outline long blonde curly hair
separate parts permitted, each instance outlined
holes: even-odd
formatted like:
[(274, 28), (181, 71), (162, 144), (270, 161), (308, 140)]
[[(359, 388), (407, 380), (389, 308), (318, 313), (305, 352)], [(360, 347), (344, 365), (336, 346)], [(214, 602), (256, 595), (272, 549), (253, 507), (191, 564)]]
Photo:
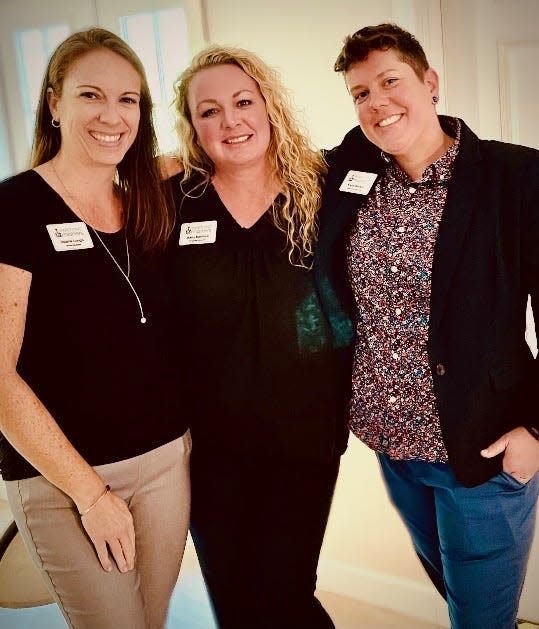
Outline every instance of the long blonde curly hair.
[(268, 157), (272, 175), (282, 188), (282, 195), (271, 207), (274, 224), (287, 235), (290, 263), (310, 267), (314, 244), (317, 234), (317, 214), (321, 201), (321, 186), (328, 169), (321, 153), (315, 149), (301, 123), (297, 120), (289, 93), (283, 85), (277, 71), (269, 66), (254, 53), (240, 48), (212, 45), (199, 52), (174, 83), (177, 123), (176, 127), (180, 143), (179, 153), (184, 169), (183, 183), (196, 174), (203, 176), (203, 184), (207, 184), (215, 172), (213, 162), (198, 143), (188, 103), (188, 95), (190, 82), (197, 72), (215, 66), (227, 64), (236, 65), (256, 82), (265, 101), (271, 132)]

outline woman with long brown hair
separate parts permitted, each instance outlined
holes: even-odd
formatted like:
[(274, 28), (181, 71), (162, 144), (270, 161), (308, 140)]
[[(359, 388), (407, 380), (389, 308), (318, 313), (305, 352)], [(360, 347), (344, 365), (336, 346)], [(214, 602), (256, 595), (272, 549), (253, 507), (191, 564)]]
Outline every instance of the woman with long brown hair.
[(0, 183), (0, 208), (3, 226), (0, 235), (0, 387), (1, 470), (14, 516), (23, 538), (69, 626), (78, 629), (163, 628), (170, 597), (177, 578), (185, 542), (189, 509), (189, 435), (176, 392), (177, 360), (170, 350), (175, 331), (170, 288), (162, 254), (174, 223), (157, 170), (155, 136), (151, 119), (151, 101), (144, 70), (134, 52), (117, 36), (100, 28), (70, 35), (52, 54), (43, 83), (36, 121), (32, 168)]

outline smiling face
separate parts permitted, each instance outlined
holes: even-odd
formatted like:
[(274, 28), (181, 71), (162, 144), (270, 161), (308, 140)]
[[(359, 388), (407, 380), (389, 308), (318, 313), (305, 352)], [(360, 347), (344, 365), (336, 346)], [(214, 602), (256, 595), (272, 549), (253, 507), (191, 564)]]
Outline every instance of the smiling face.
[(60, 122), (61, 150), (62, 155), (72, 161), (89, 165), (101, 165), (114, 166), (121, 162), (124, 156), (136, 138), (140, 116), (140, 102), (141, 79), (134, 67), (120, 55), (105, 49), (89, 52), (77, 58), (72, 64), (67, 72), (63, 82), (61, 96), (55, 96), (49, 88), (48, 101), (52, 116)]
[(397, 161), (420, 162), (433, 152), (433, 147), (439, 145), (441, 130), (432, 100), (433, 96), (438, 93), (438, 78), (436, 72), (430, 68), (425, 73), (423, 79), (419, 78), (410, 65), (401, 60), (397, 52), (392, 49), (371, 51), (365, 60), (352, 64), (345, 75), (346, 83), (354, 101), (357, 116), (361, 127), (368, 139), (387, 153), (396, 157)]
[(199, 143), (214, 164), (216, 172), (255, 165), (265, 162), (271, 135), (270, 125), (264, 100), (256, 82), (239, 67), (232, 64), (223, 64), (198, 71), (190, 82), (188, 90), (188, 102), (193, 126)]

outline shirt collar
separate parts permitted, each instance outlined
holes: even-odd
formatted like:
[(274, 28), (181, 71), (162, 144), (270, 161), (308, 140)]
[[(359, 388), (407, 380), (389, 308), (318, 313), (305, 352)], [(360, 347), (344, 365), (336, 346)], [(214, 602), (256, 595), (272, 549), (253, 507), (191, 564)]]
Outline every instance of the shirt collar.
[[(432, 185), (440, 185), (450, 180), (452, 174), (454, 163), (459, 151), (462, 124), (458, 118), (450, 117), (444, 117), (444, 132), (454, 139), (453, 143), (444, 154), (433, 163), (425, 169), (420, 179), (416, 183), (424, 183)], [(393, 156), (381, 150), (381, 156), (383, 160), (389, 164), (387, 174), (402, 183), (411, 184), (410, 178), (398, 164)]]

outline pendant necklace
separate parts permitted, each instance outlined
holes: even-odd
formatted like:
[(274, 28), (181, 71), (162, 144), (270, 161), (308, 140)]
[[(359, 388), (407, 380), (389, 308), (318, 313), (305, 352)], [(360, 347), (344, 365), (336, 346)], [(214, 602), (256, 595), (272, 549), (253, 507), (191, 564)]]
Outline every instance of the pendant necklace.
[(79, 205), (73, 196), (69, 191), (62, 180), (57, 171), (54, 164), (54, 160), (50, 161), (53, 172), (67, 195), (75, 205), (81, 217), (86, 224), (93, 232), (106, 252), (127, 282), (133, 293), (137, 301), (141, 316), (140, 321), (143, 324), (147, 322), (147, 318), (145, 316), (140, 298), (130, 279), (130, 257), (127, 236), (125, 233), (125, 239), (127, 266), (127, 274), (122, 268), (95, 228), (89, 224), (84, 213), (81, 210)]

